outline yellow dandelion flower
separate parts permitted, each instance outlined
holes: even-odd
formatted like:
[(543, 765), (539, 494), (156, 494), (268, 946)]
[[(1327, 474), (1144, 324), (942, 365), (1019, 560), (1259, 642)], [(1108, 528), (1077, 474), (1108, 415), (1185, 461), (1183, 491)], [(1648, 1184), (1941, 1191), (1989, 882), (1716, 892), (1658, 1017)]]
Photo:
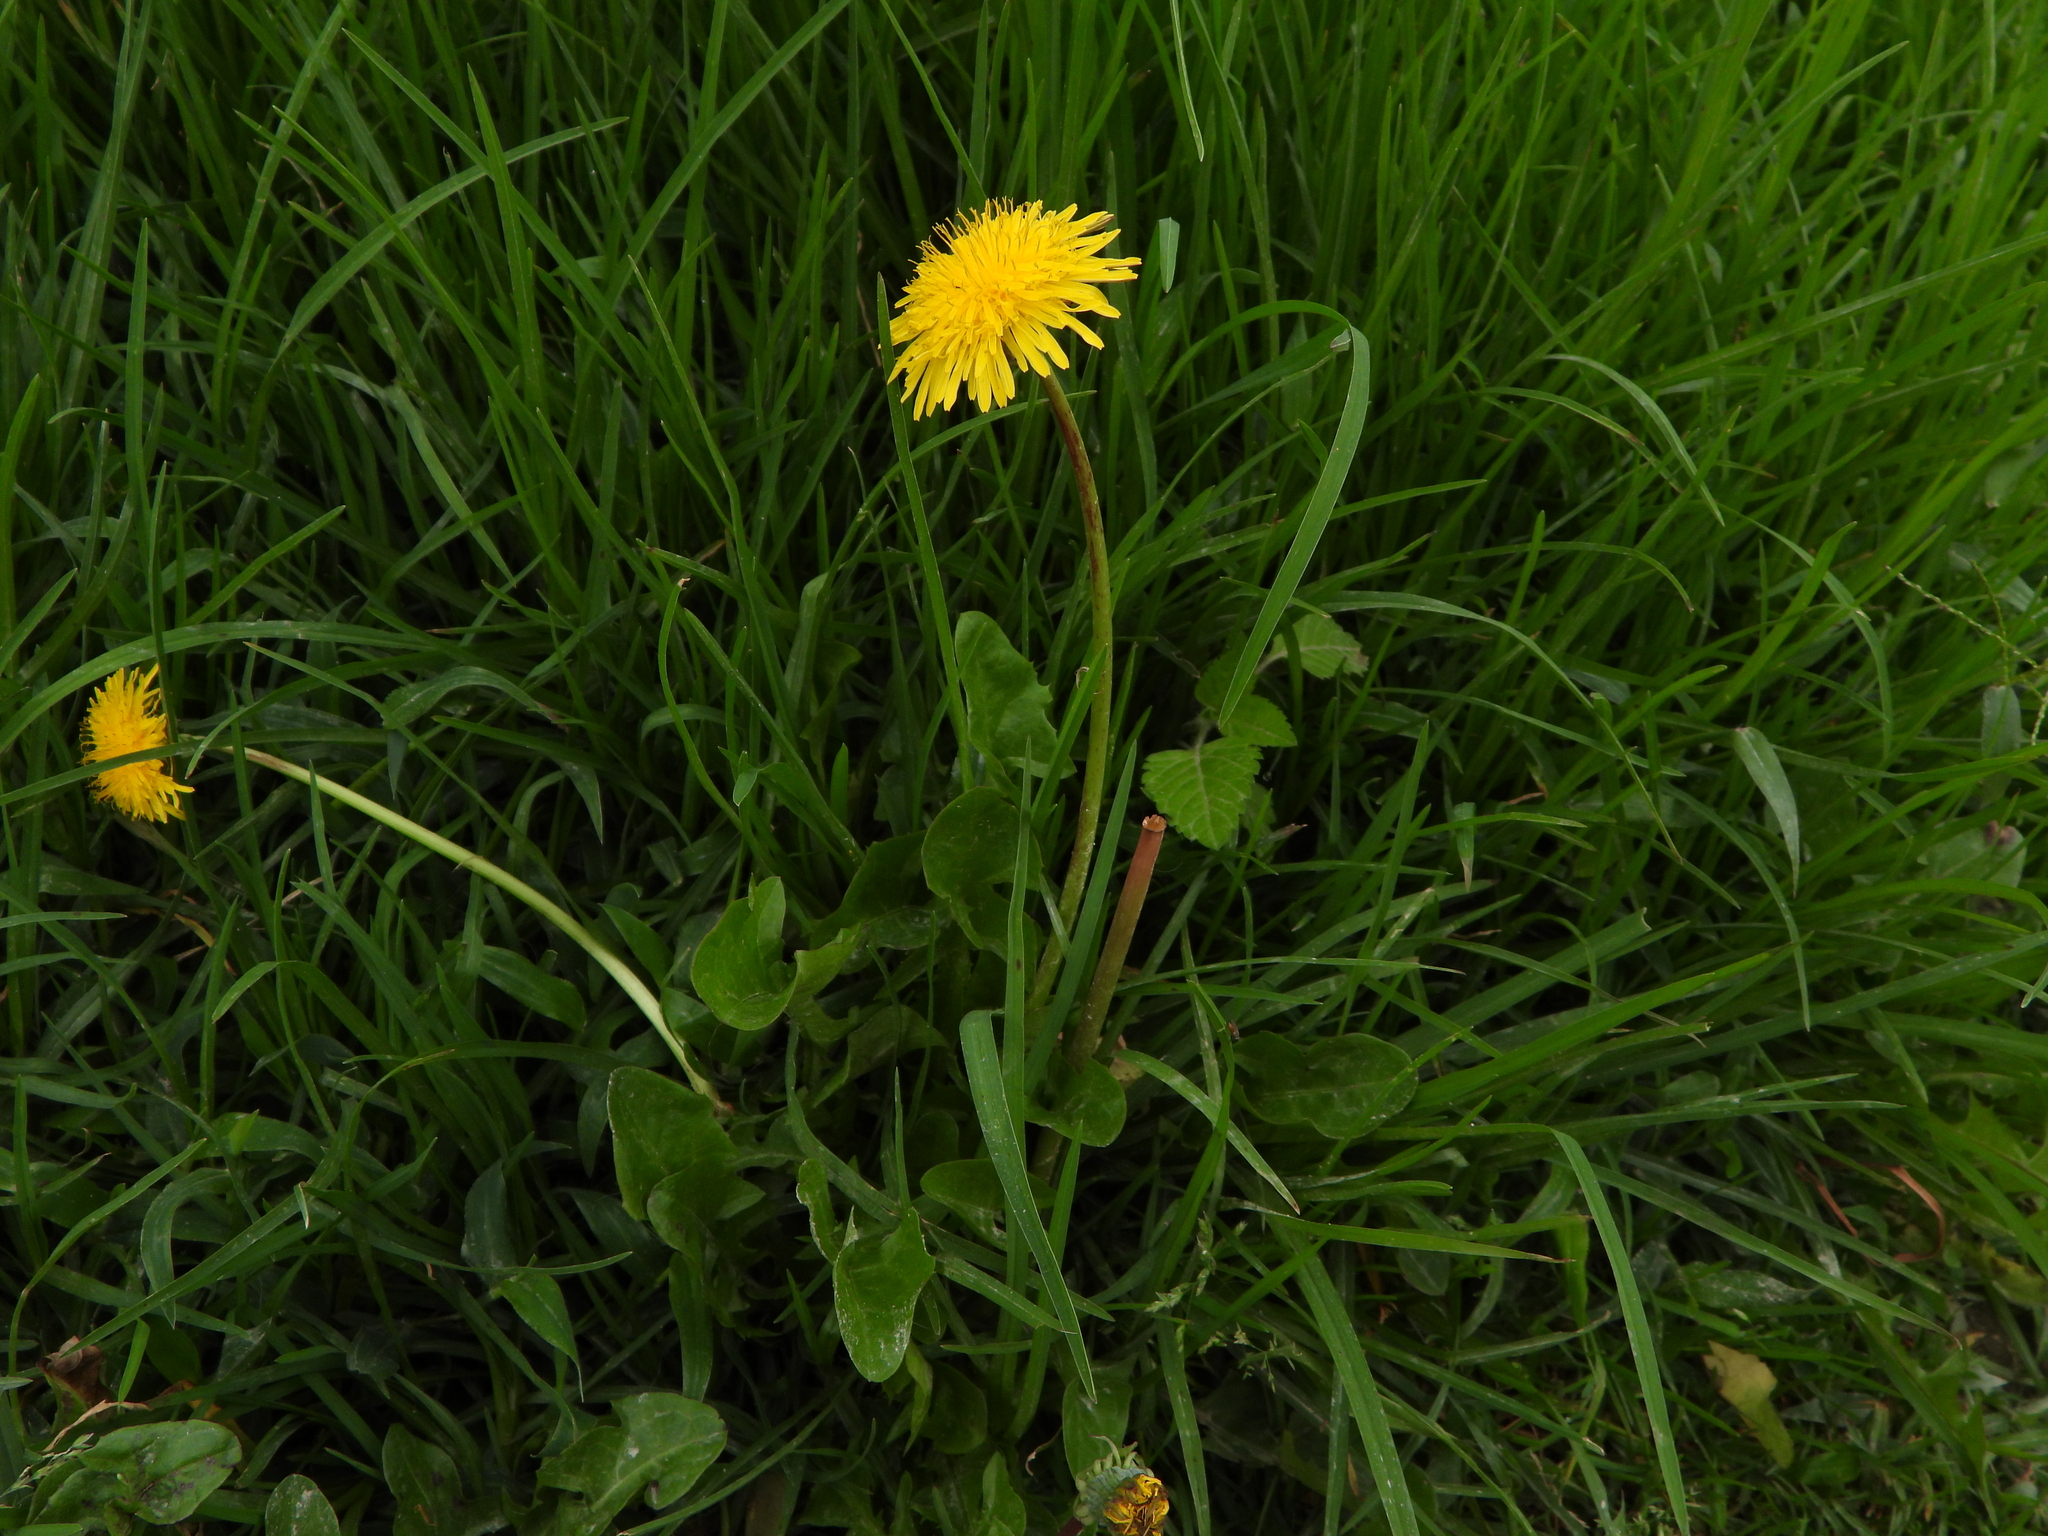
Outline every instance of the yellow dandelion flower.
[[(88, 704), (82, 735), (83, 765), (119, 758), (145, 749), (168, 746), (168, 729), (156, 683), (158, 669), (153, 667), (146, 672), (122, 668), (109, 677)], [(134, 819), (159, 822), (185, 815), (178, 795), (192, 793), (191, 787), (177, 783), (169, 766), (166, 758), (132, 762), (105, 770), (91, 779), (92, 798), (112, 804), (119, 812)]]
[(1037, 200), (1021, 207), (1000, 199), (937, 229), (946, 249), (924, 242), (913, 276), (897, 306), (901, 313), (892, 326), (892, 340), (901, 349), (891, 376), (905, 375), (904, 399), (915, 397), (915, 418), (952, 407), (963, 384), (980, 409), (1008, 403), (1015, 395), (1014, 369), (1027, 369), (1042, 376), (1070, 364), (1054, 333), (1064, 327), (1099, 349), (1103, 341), (1077, 317), (1085, 313), (1117, 318), (1096, 284), (1134, 280), (1138, 257), (1108, 258), (1097, 254), (1119, 234), (1107, 212), (1077, 218), (1075, 205), (1051, 214)]

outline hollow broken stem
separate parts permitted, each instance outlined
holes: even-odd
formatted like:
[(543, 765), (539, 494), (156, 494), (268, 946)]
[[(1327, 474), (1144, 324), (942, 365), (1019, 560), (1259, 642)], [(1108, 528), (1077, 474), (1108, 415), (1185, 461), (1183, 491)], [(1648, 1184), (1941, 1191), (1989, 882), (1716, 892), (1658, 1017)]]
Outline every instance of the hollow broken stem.
[[(1066, 1059), (1076, 1074), (1101, 1052), (1105, 1022), (1149, 887), (1168, 822), (1156, 813), (1145, 817), (1112, 920), (1079, 1019), (1066, 1037)], [(1033, 1169), (1043, 1178), (1051, 1178), (1065, 1147), (1065, 1137), (1048, 1126), (1042, 1131), (1034, 1155)]]
[(1103, 1036), (1103, 1027), (1148, 890), (1167, 825), (1165, 818), (1154, 813), (1143, 819), (1139, 839), (1128, 867), (1125, 882), (1088, 991), (1080, 1019), (1068, 1042), (1068, 1060), (1076, 1070), (1099, 1053)]

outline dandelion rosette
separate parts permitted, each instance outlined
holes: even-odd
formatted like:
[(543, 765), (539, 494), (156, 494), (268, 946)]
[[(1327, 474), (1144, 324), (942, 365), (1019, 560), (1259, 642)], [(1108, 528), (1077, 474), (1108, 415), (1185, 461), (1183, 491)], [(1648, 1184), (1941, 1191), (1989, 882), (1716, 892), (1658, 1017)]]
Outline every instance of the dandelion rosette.
[[(157, 685), (158, 669), (153, 667), (146, 672), (122, 668), (109, 677), (88, 703), (82, 735), (84, 767), (151, 748), (168, 747), (169, 735)], [(189, 786), (177, 783), (164, 757), (124, 764), (100, 772), (90, 780), (93, 799), (113, 805), (120, 813), (133, 819), (160, 822), (185, 815), (179, 796), (193, 792)]]
[(1021, 206), (997, 199), (934, 230), (945, 248), (928, 241), (922, 245), (914, 274), (898, 303), (891, 338), (901, 349), (890, 377), (905, 376), (904, 399), (915, 397), (914, 418), (952, 407), (963, 385), (981, 410), (1007, 403), (1015, 396), (1015, 369), (1023, 368), (1043, 376), (1070, 363), (1054, 332), (1066, 328), (1097, 349), (1104, 343), (1078, 316), (1119, 317), (1096, 284), (1133, 280), (1139, 258), (1098, 255), (1119, 234), (1107, 212), (1078, 217), (1075, 205), (1051, 214), (1037, 200)]
[(1075, 1522), (1084, 1529), (1099, 1521), (1108, 1526), (1115, 1536), (1157, 1536), (1171, 1507), (1162, 1482), (1150, 1468), (1137, 1459), (1135, 1446), (1114, 1447), (1080, 1475), (1073, 1513)]

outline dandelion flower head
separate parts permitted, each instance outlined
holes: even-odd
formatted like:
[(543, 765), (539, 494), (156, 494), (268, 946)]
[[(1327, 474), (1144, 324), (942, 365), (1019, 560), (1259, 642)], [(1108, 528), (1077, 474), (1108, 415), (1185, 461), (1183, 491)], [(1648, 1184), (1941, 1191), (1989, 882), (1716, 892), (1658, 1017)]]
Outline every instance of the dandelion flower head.
[(1159, 1479), (1149, 1473), (1141, 1473), (1124, 1484), (1104, 1503), (1102, 1519), (1117, 1536), (1156, 1536), (1169, 1512), (1169, 1500)]
[(981, 410), (1007, 403), (1015, 396), (1015, 368), (1046, 375), (1070, 364), (1054, 332), (1067, 328), (1098, 349), (1103, 341), (1078, 318), (1082, 313), (1119, 317), (1096, 284), (1134, 280), (1138, 257), (1108, 258), (1098, 254), (1119, 234), (1107, 212), (1078, 217), (1075, 205), (1053, 214), (1036, 201), (1020, 206), (998, 199), (935, 230), (944, 247), (925, 241), (891, 329), (899, 353), (891, 376), (904, 375), (906, 401), (915, 396), (915, 418), (952, 407), (963, 385)]
[[(109, 677), (88, 703), (82, 736), (85, 766), (168, 744), (168, 727), (156, 682), (159, 670), (153, 666), (146, 672), (122, 668)], [(165, 758), (127, 763), (101, 772), (90, 781), (93, 799), (112, 804), (120, 813), (134, 819), (158, 822), (185, 815), (179, 795), (192, 793), (191, 787), (177, 783)]]
[(1120, 1447), (1100, 1436), (1111, 1450), (1077, 1476), (1077, 1497), (1072, 1511), (1076, 1522), (1086, 1529), (1099, 1521), (1107, 1525), (1114, 1536), (1157, 1536), (1170, 1510), (1169, 1499), (1159, 1478), (1136, 1457), (1136, 1446)]

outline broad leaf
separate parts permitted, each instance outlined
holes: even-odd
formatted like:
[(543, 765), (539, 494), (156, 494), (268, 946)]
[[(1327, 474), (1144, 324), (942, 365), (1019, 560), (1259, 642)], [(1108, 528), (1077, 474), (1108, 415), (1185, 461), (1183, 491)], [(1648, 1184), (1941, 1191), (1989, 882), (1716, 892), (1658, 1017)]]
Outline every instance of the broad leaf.
[(1219, 729), (1231, 740), (1254, 746), (1291, 747), (1297, 744), (1297, 738), (1284, 713), (1277, 704), (1261, 696), (1247, 693), (1227, 721), (1220, 722)]
[(520, 1318), (551, 1348), (574, 1361), (577, 1353), (575, 1335), (567, 1303), (559, 1284), (551, 1274), (535, 1270), (519, 1270), (501, 1283), (497, 1291), (513, 1308)]
[(1028, 661), (1016, 650), (993, 619), (981, 612), (962, 613), (956, 627), (955, 647), (967, 704), (969, 741), (985, 755), (1012, 767), (1027, 768), (1036, 779), (1072, 772), (1072, 763), (1058, 748), (1058, 737), (1046, 713), (1053, 699)]
[[(986, 1394), (961, 1370), (945, 1365), (936, 1365), (932, 1371), (931, 1409), (926, 1429), (936, 1449), (947, 1455), (966, 1455), (988, 1440), (988, 1406)], [(1021, 1524), (1016, 1527), (1019, 1536), (1024, 1536)]]
[(841, 1335), (855, 1367), (869, 1381), (882, 1382), (895, 1374), (909, 1345), (912, 1319), (918, 1295), (934, 1272), (935, 1264), (924, 1244), (919, 1219), (911, 1212), (889, 1234), (857, 1237), (842, 1249), (833, 1265), (834, 1299)]
[(135, 1426), (110, 1432), (79, 1452), (75, 1469), (52, 1494), (45, 1509), (36, 1512), (36, 1523), (74, 1523), (124, 1536), (138, 1521), (167, 1526), (190, 1518), (206, 1498), (220, 1487), (241, 1459), (241, 1446), (227, 1427), (200, 1419)]
[(922, 866), (923, 832), (879, 841), (867, 849), (838, 909), (819, 925), (822, 932), (837, 933), (849, 928), (860, 930), (862, 942), (876, 947), (919, 948), (930, 939), (933, 927), (929, 889), (924, 880)]
[(816, 949), (797, 951), (794, 958), (794, 979), (784, 1006), (808, 1037), (821, 1044), (839, 1039), (854, 1023), (852, 1016), (834, 1020), (815, 1003), (816, 995), (833, 982), (846, 967), (856, 959), (860, 946), (860, 930), (848, 928), (839, 932), (832, 942)]
[(461, 1489), (455, 1465), (446, 1451), (417, 1437), (396, 1423), (387, 1430), (382, 1449), (383, 1473), (397, 1504), (392, 1525), (393, 1536), (440, 1536), (454, 1528)]
[(946, 1046), (948, 1042), (914, 1010), (901, 1004), (886, 1003), (859, 1011), (859, 1027), (853, 1031), (847, 1047), (847, 1069), (849, 1077), (856, 1077), (910, 1052)]
[[(648, 1199), (655, 1187), (678, 1174), (705, 1181), (728, 1171), (736, 1154), (729, 1137), (714, 1119), (710, 1100), (684, 1085), (641, 1067), (620, 1067), (612, 1073), (607, 1099), (614, 1139), (615, 1169), (624, 1211), (635, 1219), (649, 1216)], [(706, 1190), (698, 1206), (715, 1201), (713, 1216), (730, 1194), (729, 1189)]]
[(1212, 739), (1192, 749), (1155, 752), (1146, 757), (1143, 773), (1143, 788), (1180, 833), (1218, 851), (1234, 841), (1240, 818), (1250, 798), (1261, 759), (1260, 749), (1251, 743), (1225, 738)]
[(2025, 868), (2026, 842), (2015, 827), (1992, 821), (1969, 824), (1930, 848), (1920, 859), (1932, 877), (1977, 880), (2018, 887)]
[(981, 1511), (970, 1536), (1025, 1536), (1027, 1520), (1025, 1507), (1011, 1480), (1005, 1455), (998, 1451), (985, 1465), (981, 1483)]
[(980, 785), (963, 793), (940, 812), (927, 832), (922, 851), (924, 874), (930, 889), (942, 899), (971, 942), (981, 948), (1004, 951), (1009, 897), (995, 887), (1009, 883), (1014, 875), (1018, 813), (1015, 807), (994, 788)]
[[(1292, 625), (1294, 642), (1303, 670), (1320, 679), (1329, 679), (1339, 672), (1358, 673), (1367, 670), (1367, 660), (1353, 636), (1331, 617), (1311, 612)], [(1283, 657), (1286, 653), (1285, 644), (1276, 644), (1272, 653)]]
[(1318, 1041), (1304, 1049), (1276, 1033), (1249, 1034), (1236, 1048), (1236, 1063), (1253, 1080), (1248, 1105), (1256, 1115), (1274, 1124), (1307, 1124), (1323, 1135), (1339, 1140), (1358, 1137), (1406, 1105), (1415, 1090), (1415, 1075), (1409, 1057), (1398, 1046), (1368, 1035), (1348, 1035)]
[(338, 1517), (318, 1484), (304, 1474), (294, 1473), (285, 1477), (273, 1491), (265, 1507), (264, 1536), (339, 1536)]
[(1060, 1056), (1049, 1061), (1039, 1099), (1027, 1106), (1026, 1120), (1048, 1126), (1067, 1138), (1092, 1147), (1108, 1146), (1122, 1133), (1126, 1114), (1125, 1090), (1106, 1066), (1092, 1059), (1084, 1063), (1078, 1073)]
[[(1001, 1224), (1007, 1213), (1007, 1201), (998, 1172), (990, 1159), (984, 1157), (946, 1162), (926, 1170), (920, 1181), (921, 1190), (964, 1219), (972, 1230), (994, 1246), (1004, 1246)], [(1053, 1193), (1050, 1185), (1036, 1175), (1026, 1173), (1032, 1197), (1040, 1211), (1050, 1208)]]
[(653, 1392), (619, 1399), (614, 1406), (622, 1423), (584, 1430), (565, 1450), (543, 1463), (537, 1480), (540, 1487), (561, 1490), (567, 1495), (556, 1508), (553, 1536), (596, 1536), (611, 1529), (616, 1516), (637, 1496), (658, 1507), (672, 1504), (691, 1489), (724, 1448), (727, 1431), (717, 1411), (702, 1403), (675, 1393)]
[(763, 880), (747, 898), (730, 903), (716, 926), (699, 944), (691, 966), (691, 983), (698, 996), (724, 1024), (746, 1031), (763, 1029), (780, 1017), (797, 990), (792, 970), (782, 959), (782, 931), (786, 914), (786, 898), (779, 876)]
[(2023, 705), (2015, 689), (2008, 685), (1995, 685), (1984, 689), (1980, 705), (1980, 755), (1987, 757), (2005, 756), (2019, 751), (2025, 743), (2025, 727)]
[(1062, 1445), (1071, 1473), (1077, 1481), (1112, 1448), (1123, 1445), (1134, 1393), (1128, 1366), (1097, 1366), (1093, 1402), (1070, 1380), (1062, 1398)]

